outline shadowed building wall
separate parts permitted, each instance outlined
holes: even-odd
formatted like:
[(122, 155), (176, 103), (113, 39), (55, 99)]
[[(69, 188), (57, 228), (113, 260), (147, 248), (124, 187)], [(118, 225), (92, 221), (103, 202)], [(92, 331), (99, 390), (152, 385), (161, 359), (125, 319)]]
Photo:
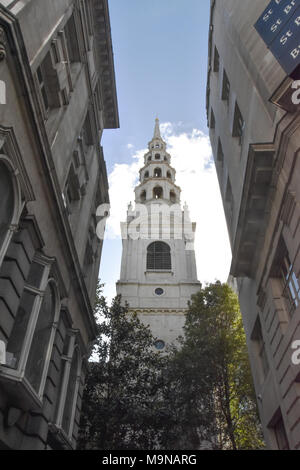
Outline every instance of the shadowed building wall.
[(96, 207), (108, 201), (108, 186), (105, 162), (100, 144), (103, 129), (118, 127), (118, 114), (108, 7), (107, 0), (24, 0), (2, 0), (0, 4), (0, 75), (6, 86), (6, 104), (0, 104), (0, 339), (6, 345), (6, 358), (0, 366), (0, 447), (14, 449), (73, 449), (76, 445), (83, 387), (89, 351), (96, 334), (93, 306), (102, 248), (102, 244), (96, 237)]
[[(232, 250), (231, 275), (236, 278), (260, 414), (267, 446), (272, 449), (300, 449), (300, 366), (292, 361), (294, 341), (300, 340), (300, 297), (299, 284), (300, 262), (299, 248), (300, 236), (300, 165), (299, 161), (300, 129), (299, 105), (294, 102), (293, 78), (289, 77), (256, 30), (254, 25), (268, 6), (273, 7), (268, 0), (217, 0), (211, 2), (207, 96), (207, 112), (210, 135)], [(285, 1), (280, 5), (285, 8), (284, 15), (300, 13), (299, 2)]]

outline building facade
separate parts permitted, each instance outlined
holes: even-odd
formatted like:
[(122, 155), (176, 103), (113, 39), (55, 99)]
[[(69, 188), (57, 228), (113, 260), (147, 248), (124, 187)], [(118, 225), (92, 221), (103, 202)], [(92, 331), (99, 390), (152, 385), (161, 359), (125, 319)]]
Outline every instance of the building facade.
[[(300, 263), (299, 245), (300, 239), (300, 161), (299, 157), (300, 133), (299, 94), (296, 89), (300, 84), (294, 81), (297, 77), (298, 54), (295, 45), (289, 54), (296, 60), (293, 73), (286, 73), (284, 61), (290, 60), (288, 53), (275, 55), (277, 46), (275, 42), (268, 46), (255, 26), (260, 17), (268, 35), (283, 27), (277, 39), (282, 47), (300, 38), (300, 2), (281, 0), (275, 2), (268, 0), (212, 0), (209, 39), (209, 53), (207, 99), (207, 111), (211, 142), (222, 196), (232, 250), (231, 274), (236, 279), (260, 415), (267, 447), (271, 449), (300, 449), (300, 365), (295, 350), (300, 338), (300, 292), (299, 285)], [(283, 26), (285, 21), (289, 21), (287, 28)]]
[(193, 244), (196, 225), (191, 223), (187, 207), (181, 208), (180, 199), (181, 190), (175, 183), (176, 171), (171, 165), (171, 156), (167, 153), (166, 144), (161, 137), (158, 118), (156, 119), (154, 135), (148, 146), (148, 151), (144, 157), (144, 165), (140, 171), (140, 183), (135, 189), (135, 209), (129, 204), (126, 223), (121, 223), (123, 243), (123, 247), (120, 279), (117, 284), (117, 293), (122, 296), (122, 303), (128, 302), (129, 310), (136, 312), (143, 323), (150, 326), (152, 333), (156, 339), (155, 346), (158, 350), (163, 350), (167, 344), (175, 343), (178, 336), (182, 334), (188, 302), (193, 294), (200, 290), (200, 284), (197, 278), (195, 255)]
[(1, 0), (0, 5), (0, 274), (0, 339), (1, 349), (0, 380), (0, 449), (74, 449), (76, 445), (83, 387), (89, 352), (96, 333), (93, 306), (102, 246), (96, 235), (96, 209), (102, 203), (108, 203), (108, 186), (105, 162), (100, 144), (103, 129), (119, 127), (109, 15), (107, 0)]

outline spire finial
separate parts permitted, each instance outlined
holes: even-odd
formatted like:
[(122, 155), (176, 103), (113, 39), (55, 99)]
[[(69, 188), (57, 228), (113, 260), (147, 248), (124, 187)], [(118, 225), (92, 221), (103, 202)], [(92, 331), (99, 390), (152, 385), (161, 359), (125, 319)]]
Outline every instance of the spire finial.
[(161, 140), (161, 137), (159, 125), (159, 121), (158, 117), (156, 117), (155, 122), (154, 137), (152, 138), (160, 138)]

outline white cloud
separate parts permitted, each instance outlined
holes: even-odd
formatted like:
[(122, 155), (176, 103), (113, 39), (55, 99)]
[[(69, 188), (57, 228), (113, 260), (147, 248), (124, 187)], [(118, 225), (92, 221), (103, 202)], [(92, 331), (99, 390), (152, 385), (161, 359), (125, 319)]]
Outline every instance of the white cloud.
[(133, 149), (134, 147), (134, 145), (130, 143), (128, 143), (127, 146), (128, 149)]
[[(186, 201), (189, 207), (192, 220), (197, 222), (197, 227), (195, 245), (198, 275), (199, 281), (204, 282), (214, 281), (216, 279), (226, 281), (229, 271), (231, 255), (219, 187), (212, 157), (212, 153), (208, 136), (199, 130), (194, 128), (190, 133), (180, 131), (180, 125), (174, 126), (169, 121), (160, 125), (162, 135), (167, 144), (167, 149), (172, 158), (171, 163), (176, 170), (176, 183), (182, 188), (181, 200), (182, 204)], [(111, 211), (111, 216), (108, 222), (106, 236), (110, 238), (120, 237), (120, 222), (125, 220), (128, 202), (134, 201), (134, 187), (138, 183), (139, 171), (144, 163), (143, 157), (148, 149), (143, 149), (136, 152), (132, 157), (132, 164), (116, 164), (109, 176)]]

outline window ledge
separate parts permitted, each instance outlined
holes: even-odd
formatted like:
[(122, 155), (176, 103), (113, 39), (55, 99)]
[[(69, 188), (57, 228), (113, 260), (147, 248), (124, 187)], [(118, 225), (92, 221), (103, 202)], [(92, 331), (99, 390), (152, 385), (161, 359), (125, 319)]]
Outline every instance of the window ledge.
[(0, 366), (0, 381), (1, 385), (9, 395), (11, 404), (20, 407), (20, 403), (23, 410), (26, 411), (36, 409), (40, 409), (43, 404), (40, 398), (29, 383), (26, 378), (13, 369), (13, 370), (5, 366)]
[(76, 448), (75, 447), (72, 441), (61, 427), (54, 423), (49, 423), (49, 429), (53, 437), (64, 449), (69, 450), (73, 450)]

